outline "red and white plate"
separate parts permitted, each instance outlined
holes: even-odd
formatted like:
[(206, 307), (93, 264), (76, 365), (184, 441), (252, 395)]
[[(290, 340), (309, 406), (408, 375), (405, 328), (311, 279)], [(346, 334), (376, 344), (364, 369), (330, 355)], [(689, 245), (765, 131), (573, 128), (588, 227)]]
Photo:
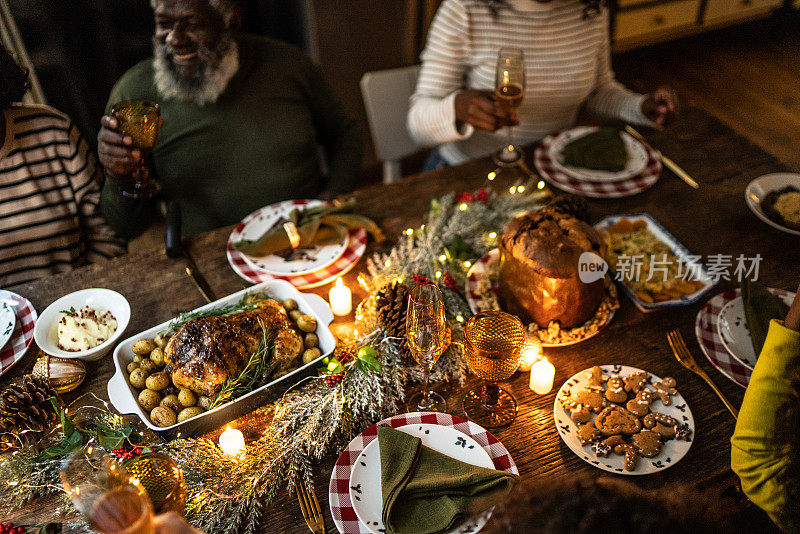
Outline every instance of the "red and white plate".
[(37, 318), (37, 313), (32, 304), (25, 298), (15, 293), (0, 289), (0, 301), (9, 305), (15, 314), (16, 320), (10, 338), (0, 349), (0, 376), (6, 372), (24, 356), (33, 340), (34, 325)]
[[(368, 237), (364, 229), (354, 229), (349, 232), (344, 250), (340, 252), (336, 251), (330, 254), (333, 258), (314, 268), (293, 274), (279, 274), (263, 270), (253, 261), (234, 248), (232, 244), (242, 239), (244, 232), (248, 225), (253, 225), (266, 210), (280, 209), (284, 211), (309, 204), (309, 200), (293, 200), (275, 204), (252, 213), (236, 226), (230, 235), (227, 244), (226, 250), (228, 261), (232, 268), (240, 277), (254, 284), (279, 279), (288, 281), (299, 289), (307, 289), (323, 285), (333, 281), (350, 270), (364, 254)], [(332, 248), (338, 248), (337, 244)]]
[(616, 198), (634, 195), (646, 190), (658, 181), (661, 171), (661, 164), (655, 151), (646, 144), (641, 143), (647, 153), (648, 158), (644, 171), (630, 178), (618, 181), (606, 182), (585, 180), (569, 174), (559, 169), (560, 165), (556, 165), (552, 159), (550, 149), (555, 137), (547, 136), (534, 151), (534, 163), (538, 172), (551, 184), (570, 193), (596, 198)]
[[(718, 369), (723, 375), (739, 385), (746, 388), (749, 383), (753, 368), (735, 354), (726, 349), (725, 344), (719, 333), (718, 322), (720, 314), (727, 305), (741, 296), (741, 291), (737, 288), (717, 295), (709, 300), (699, 311), (695, 323), (695, 333), (699, 344), (703, 352), (714, 367)], [(768, 288), (772, 293), (786, 300), (793, 293), (780, 289)]]
[[(473, 422), (445, 413), (421, 412), (413, 412), (398, 415), (376, 423), (354, 438), (341, 454), (334, 467), (329, 487), (329, 503), (332, 516), (337, 529), (344, 534), (370, 534), (372, 530), (359, 521), (351, 499), (350, 480), (354, 466), (367, 446), (377, 438), (377, 427), (381, 424), (388, 424), (394, 428), (405, 427), (409, 425), (437, 425), (452, 428), (466, 435), (479, 444), (490, 457), (496, 469), (518, 474), (516, 465), (507, 450), (492, 434)], [(474, 529), (467, 532), (478, 532)], [(468, 528), (472, 525), (464, 525)]]

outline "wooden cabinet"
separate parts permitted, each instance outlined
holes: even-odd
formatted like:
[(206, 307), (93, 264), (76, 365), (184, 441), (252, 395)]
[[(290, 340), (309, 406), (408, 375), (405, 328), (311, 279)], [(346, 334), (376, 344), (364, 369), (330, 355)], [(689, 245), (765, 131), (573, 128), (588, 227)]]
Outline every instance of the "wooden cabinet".
[(620, 48), (628, 48), (651, 42), (668, 39), (680, 34), (697, 31), (700, 8), (701, 4), (700, 0), (681, 0), (658, 4), (642, 5), (630, 4), (631, 0), (627, 0), (630, 7), (620, 9), (615, 20), (615, 47)]
[(740, 20), (758, 17), (769, 13), (783, 4), (783, 0), (708, 0), (706, 6), (703, 19), (704, 24), (715, 25), (727, 22), (734, 22)]

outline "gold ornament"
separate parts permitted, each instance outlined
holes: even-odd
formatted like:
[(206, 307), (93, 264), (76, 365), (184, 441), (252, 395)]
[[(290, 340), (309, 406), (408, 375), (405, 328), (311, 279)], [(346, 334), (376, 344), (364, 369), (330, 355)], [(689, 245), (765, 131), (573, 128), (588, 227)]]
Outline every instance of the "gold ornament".
[(165, 454), (157, 453), (145, 453), (125, 463), (125, 468), (131, 476), (137, 479), (146, 490), (153, 506), (154, 511), (159, 514), (171, 511), (175, 512), (182, 516), (186, 507), (186, 488), (181, 469), (174, 460)]
[(44, 353), (37, 359), (32, 372), (33, 376), (48, 381), (51, 386), (60, 394), (66, 393), (75, 390), (84, 380), (86, 376), (86, 370), (84, 364), (79, 360), (59, 358)]

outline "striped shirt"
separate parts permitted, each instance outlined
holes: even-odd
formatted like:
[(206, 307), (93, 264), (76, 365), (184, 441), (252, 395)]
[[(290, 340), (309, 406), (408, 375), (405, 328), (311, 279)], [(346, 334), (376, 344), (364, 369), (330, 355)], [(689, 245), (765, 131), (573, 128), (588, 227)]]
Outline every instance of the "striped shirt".
[(125, 243), (116, 237), (99, 214), (98, 208), (102, 171), (81, 134), (67, 116), (48, 106), (34, 105), (16, 105), (4, 111), (5, 137), (0, 153), (0, 288), (14, 285), (123, 253)]
[(496, 132), (477, 131), (468, 123), (457, 130), (454, 103), (457, 92), (464, 88), (493, 91), (498, 50), (503, 46), (523, 49), (525, 60), (526, 84), (523, 102), (517, 113), (521, 124), (513, 129), (514, 142), (532, 143), (549, 134), (572, 126), (581, 107), (585, 105), (588, 111), (603, 118), (615, 118), (638, 124), (651, 124), (640, 110), (644, 96), (629, 91), (616, 81), (611, 67), (607, 9), (603, 8), (599, 15), (584, 18), (581, 0), (553, 0), (547, 4), (531, 0), (508, 0), (493, 14), (485, 2), (478, 0), (444, 0), (434, 18), (422, 56), (422, 65), (415, 93), (411, 97), (407, 124), (410, 134), (419, 143), (426, 146), (441, 145), (440, 154), (452, 165), (497, 151), (507, 140), (507, 129), (502, 128)]

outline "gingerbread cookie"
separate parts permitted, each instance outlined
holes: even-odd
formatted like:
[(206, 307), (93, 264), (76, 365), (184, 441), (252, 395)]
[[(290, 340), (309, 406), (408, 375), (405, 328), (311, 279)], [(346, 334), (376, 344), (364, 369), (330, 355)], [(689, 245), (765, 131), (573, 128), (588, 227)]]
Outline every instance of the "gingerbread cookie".
[(624, 403), (627, 399), (627, 394), (624, 388), (624, 381), (617, 375), (612, 375), (607, 382), (607, 389), (605, 393), (605, 397), (608, 401), (620, 404)]
[(659, 454), (662, 448), (662, 443), (659, 434), (650, 430), (644, 430), (632, 436), (632, 444), (637, 450), (639, 454), (647, 458), (652, 458)]
[(617, 405), (613, 405), (605, 408), (599, 413), (595, 419), (594, 423), (598, 430), (605, 435), (625, 434), (628, 435), (634, 434), (640, 431), (642, 427), (641, 421), (631, 412)]
[(623, 445), (626, 443), (624, 438), (620, 435), (612, 435), (604, 440), (603, 442), (610, 447), (614, 448), (618, 445)]
[(589, 422), (592, 416), (592, 413), (587, 407), (580, 404), (577, 404), (569, 410), (570, 417), (574, 422), (579, 423), (584, 423)]
[(625, 390), (630, 392), (637, 393), (641, 389), (642, 389), (647, 382), (648, 376), (646, 372), (636, 372), (624, 378), (624, 386)]
[(607, 457), (612, 452), (613, 448), (602, 441), (597, 441), (592, 444), (592, 448), (595, 453), (598, 457)]
[(615, 454), (620, 455), (624, 454), (625, 458), (624, 464), (627, 471), (634, 471), (638, 465), (639, 455), (636, 447), (628, 444), (621, 444), (614, 447)]
[(656, 392), (660, 397), (662, 402), (665, 406), (669, 406), (671, 404), (671, 400), (670, 396), (679, 394), (676, 388), (677, 383), (675, 379), (671, 377), (666, 377), (660, 382), (653, 385), (656, 390)]
[(602, 369), (598, 366), (593, 366), (586, 374), (588, 381), (587, 389), (602, 390), (603, 388), (603, 384), (607, 379), (603, 374)]
[(650, 405), (654, 399), (652, 391), (644, 387), (643, 389), (639, 390), (635, 398), (629, 401), (626, 405), (628, 410), (638, 416), (645, 416), (650, 410)]
[(586, 423), (588, 424), (579, 425), (578, 430), (578, 435), (580, 439), (582, 445), (586, 445), (594, 442), (602, 438), (603, 436), (597, 428), (591, 423)]
[(673, 439), (676, 435), (676, 430), (679, 425), (679, 421), (668, 415), (655, 412), (651, 412), (644, 417), (643, 422), (645, 427), (661, 435), (662, 439)]
[(574, 400), (575, 403), (586, 407), (595, 413), (599, 412), (602, 409), (607, 406), (607, 403), (601, 390), (600, 391), (589, 389), (584, 389), (578, 393)]

